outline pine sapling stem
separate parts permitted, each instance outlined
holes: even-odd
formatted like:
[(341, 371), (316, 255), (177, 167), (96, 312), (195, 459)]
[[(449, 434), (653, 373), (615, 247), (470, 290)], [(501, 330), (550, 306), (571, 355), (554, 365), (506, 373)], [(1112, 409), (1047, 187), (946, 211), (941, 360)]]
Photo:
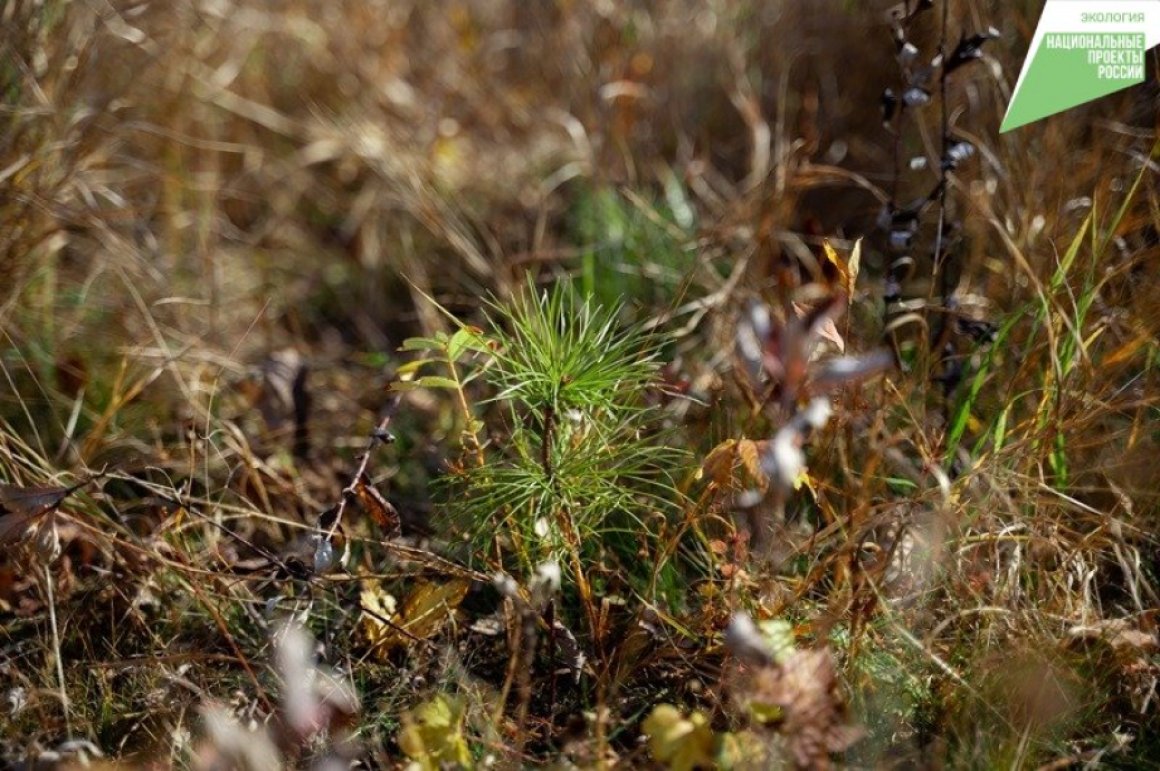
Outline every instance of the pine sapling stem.
[(541, 463), (547, 482), (555, 489), (554, 471), (552, 463), (551, 449), (554, 438), (556, 419), (556, 414), (553, 405), (548, 405), (545, 411), (541, 445)]

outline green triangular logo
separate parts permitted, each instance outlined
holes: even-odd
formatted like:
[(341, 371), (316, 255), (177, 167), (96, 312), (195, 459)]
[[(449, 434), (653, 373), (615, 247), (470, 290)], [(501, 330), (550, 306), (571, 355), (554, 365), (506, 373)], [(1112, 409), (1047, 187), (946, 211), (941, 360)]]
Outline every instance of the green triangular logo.
[(1147, 74), (1146, 51), (1160, 40), (1160, 0), (1118, 0), (1106, 2), (1067, 0), (1048, 0), (1000, 130), (1005, 132), (1144, 81)]

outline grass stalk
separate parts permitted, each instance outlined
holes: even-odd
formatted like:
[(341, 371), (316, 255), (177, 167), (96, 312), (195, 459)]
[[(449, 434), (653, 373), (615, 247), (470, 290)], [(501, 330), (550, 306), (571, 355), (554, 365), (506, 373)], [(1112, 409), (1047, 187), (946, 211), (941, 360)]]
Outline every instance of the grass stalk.
[(68, 695), (63, 665), (63, 658), (60, 633), (58, 627), (55, 596), (53, 585), (54, 581), (50, 565), (46, 563), (43, 567), (43, 571), (53, 646), (52, 650), (55, 669), (58, 682), (58, 691), (65, 723), (66, 733), (66, 739), (71, 739), (73, 735), (71, 721), (71, 707)]

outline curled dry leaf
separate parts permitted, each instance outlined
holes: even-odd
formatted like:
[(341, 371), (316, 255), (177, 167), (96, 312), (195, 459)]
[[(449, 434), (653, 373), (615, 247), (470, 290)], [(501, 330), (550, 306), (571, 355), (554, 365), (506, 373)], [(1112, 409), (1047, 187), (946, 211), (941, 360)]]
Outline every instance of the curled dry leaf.
[(362, 509), (374, 520), (376, 524), (388, 538), (397, 537), (401, 532), (401, 521), (397, 510), (378, 490), (364, 472), (354, 486), (355, 495)]
[(570, 675), (575, 683), (579, 683), (587, 664), (587, 657), (573, 632), (558, 619), (553, 619), (552, 624), (552, 633), (560, 665), (554, 672), (558, 675)]
[(761, 465), (761, 457), (768, 442), (761, 440), (739, 439), (729, 439), (722, 442), (712, 449), (706, 457), (698, 474), (698, 478), (703, 478), (720, 489), (749, 488), (756, 487), (763, 492), (768, 486), (768, 479)]
[(0, 486), (0, 544), (11, 544), (22, 540), (27, 530), (40, 519), (58, 508), (72, 491), (78, 488), (36, 486), (31, 488), (5, 484)]

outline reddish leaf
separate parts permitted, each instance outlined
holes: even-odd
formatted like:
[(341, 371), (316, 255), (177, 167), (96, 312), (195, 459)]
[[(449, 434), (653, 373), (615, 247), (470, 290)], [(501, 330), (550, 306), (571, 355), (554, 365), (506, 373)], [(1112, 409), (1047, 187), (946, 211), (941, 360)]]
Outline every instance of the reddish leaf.
[(389, 538), (397, 537), (401, 531), (401, 523), (399, 515), (394, 506), (378, 491), (364, 473), (353, 488), (361, 507), (376, 523)]

